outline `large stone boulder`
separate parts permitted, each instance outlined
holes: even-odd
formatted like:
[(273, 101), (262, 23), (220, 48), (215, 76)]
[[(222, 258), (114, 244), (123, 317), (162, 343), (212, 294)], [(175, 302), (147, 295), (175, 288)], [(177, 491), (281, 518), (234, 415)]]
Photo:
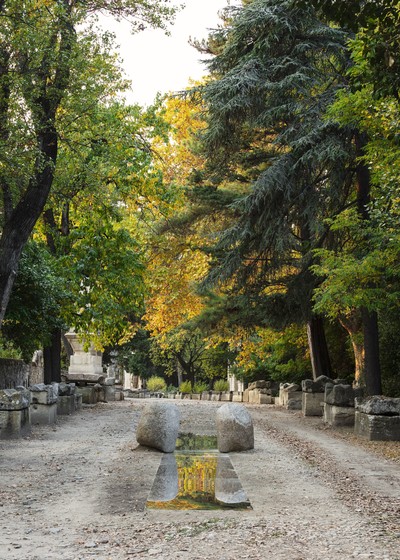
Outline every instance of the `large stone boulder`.
[(217, 412), (217, 432), (218, 448), (220, 452), (243, 451), (254, 448), (254, 430), (251, 416), (247, 410), (243, 405), (231, 403), (233, 404), (226, 404), (220, 407)]
[(166, 402), (149, 403), (144, 409), (140, 418), (137, 430), (136, 437), (139, 444), (159, 450), (168, 453), (174, 452), (179, 431), (180, 415), (179, 409), (174, 403)]

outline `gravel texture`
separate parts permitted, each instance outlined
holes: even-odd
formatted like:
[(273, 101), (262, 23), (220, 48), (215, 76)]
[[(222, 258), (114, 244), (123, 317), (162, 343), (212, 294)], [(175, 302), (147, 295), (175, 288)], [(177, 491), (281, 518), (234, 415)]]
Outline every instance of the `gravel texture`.
[[(230, 458), (253, 507), (247, 511), (158, 511), (145, 509), (145, 503), (160, 461), (160, 453), (137, 445), (135, 431), (145, 400), (126, 401), (86, 407), (73, 416), (59, 418), (55, 427), (35, 427), (30, 438), (0, 442), (0, 560), (52, 560), (193, 559), (234, 560), (271, 558), (275, 560), (344, 560), (351, 559), (400, 560), (400, 443), (370, 443), (356, 440), (350, 431), (327, 429), (320, 419), (302, 417), (300, 413), (283, 410), (272, 406), (248, 405), (255, 426), (255, 449), (242, 453), (231, 453)], [(205, 434), (215, 433), (215, 414), (220, 402), (176, 401), (180, 409), (182, 430)]]

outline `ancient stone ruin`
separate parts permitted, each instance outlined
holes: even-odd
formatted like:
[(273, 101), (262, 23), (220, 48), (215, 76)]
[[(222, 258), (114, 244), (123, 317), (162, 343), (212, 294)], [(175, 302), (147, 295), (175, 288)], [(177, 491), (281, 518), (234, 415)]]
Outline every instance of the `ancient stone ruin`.
[(31, 427), (30, 416), (30, 391), (23, 387), (18, 387), (15, 389), (8, 389), (0, 390), (0, 439), (12, 439), (21, 437), (27, 435), (30, 431)]
[(354, 388), (348, 384), (341, 384), (339, 379), (332, 383), (327, 383), (325, 386), (324, 401), (324, 414), (323, 419), (326, 424), (333, 426), (354, 426), (355, 412), (354, 406), (356, 397), (361, 397), (364, 391), (360, 388)]
[(324, 401), (325, 387), (327, 383), (332, 384), (335, 382), (330, 378), (325, 376), (320, 376), (315, 380), (309, 379), (303, 380), (301, 384), (302, 392), (302, 412), (304, 416), (323, 416)]
[(365, 398), (356, 398), (355, 405), (355, 435), (363, 437), (369, 440), (390, 441), (400, 441), (400, 398), (391, 398), (380, 396), (374, 396)]

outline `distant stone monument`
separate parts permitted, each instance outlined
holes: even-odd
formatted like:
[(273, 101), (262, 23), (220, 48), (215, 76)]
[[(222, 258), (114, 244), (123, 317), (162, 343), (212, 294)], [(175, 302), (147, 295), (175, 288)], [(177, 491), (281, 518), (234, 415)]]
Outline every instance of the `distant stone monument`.
[(72, 348), (74, 353), (70, 358), (70, 364), (67, 376), (67, 380), (71, 382), (78, 382), (101, 383), (104, 381), (105, 377), (102, 365), (102, 353), (95, 350), (93, 346), (90, 346), (86, 351), (83, 344), (79, 339), (78, 335), (74, 331), (69, 331), (65, 335)]

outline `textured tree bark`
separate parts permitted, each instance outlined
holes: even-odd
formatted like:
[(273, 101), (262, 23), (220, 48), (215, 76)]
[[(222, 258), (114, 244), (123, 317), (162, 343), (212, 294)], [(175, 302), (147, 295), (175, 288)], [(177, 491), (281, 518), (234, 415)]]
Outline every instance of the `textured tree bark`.
[(44, 348), (43, 352), (44, 360), (44, 383), (49, 384), (53, 382), (61, 382), (61, 363), (60, 359), (61, 351), (61, 329), (55, 329), (52, 334), (51, 340), (51, 344)]
[(365, 353), (364, 344), (363, 327), (361, 313), (358, 309), (350, 315), (345, 317), (341, 316), (339, 319), (341, 324), (348, 334), (349, 335), (353, 350), (355, 363), (355, 380), (357, 386), (365, 386)]
[(331, 378), (333, 374), (325, 334), (324, 326), (322, 317), (314, 316), (307, 322), (307, 331), (310, 354), (313, 376), (314, 381), (319, 376), (324, 375)]

